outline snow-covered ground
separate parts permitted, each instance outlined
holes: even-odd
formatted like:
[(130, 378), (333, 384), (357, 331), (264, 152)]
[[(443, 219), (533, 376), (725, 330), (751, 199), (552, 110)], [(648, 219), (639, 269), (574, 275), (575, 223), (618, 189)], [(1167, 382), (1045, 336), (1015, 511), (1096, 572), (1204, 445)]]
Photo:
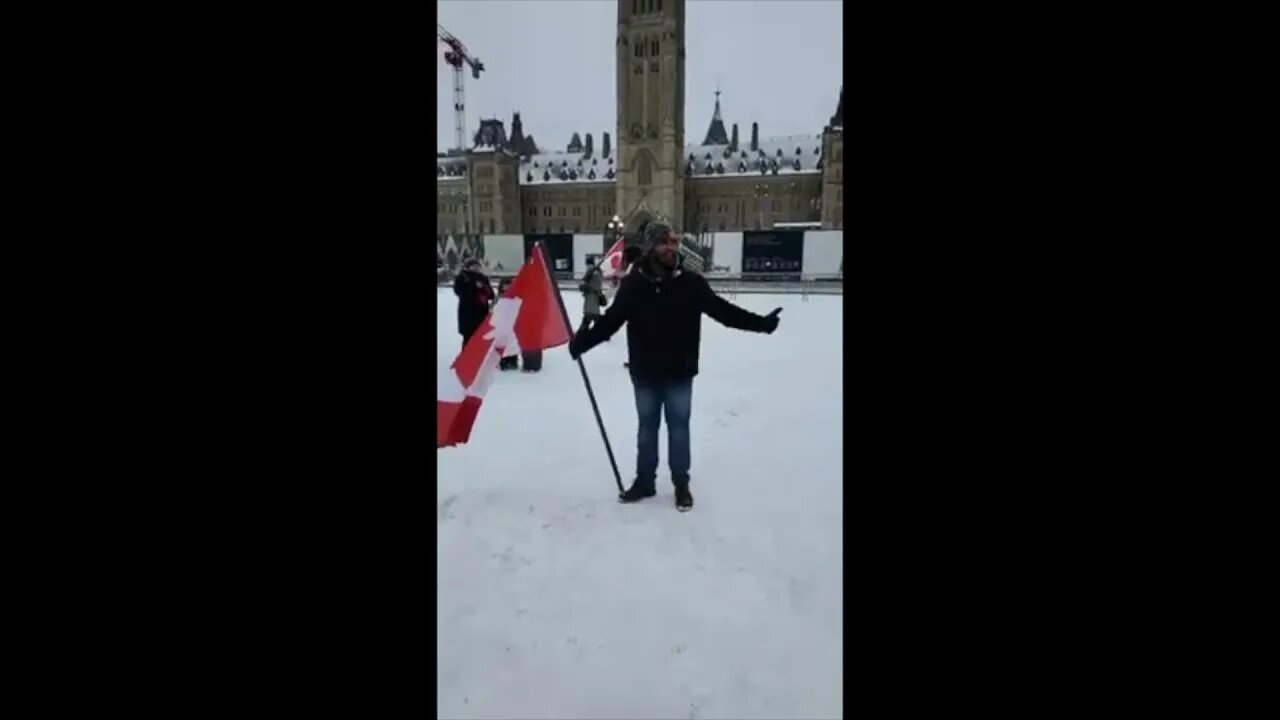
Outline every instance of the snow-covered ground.
[[(734, 301), (760, 314), (782, 305), (781, 326), (773, 336), (732, 331), (704, 317), (699, 377), (694, 382), (692, 426), (694, 510), (679, 514), (673, 506), (663, 425), (657, 498), (622, 506), (579, 372), (563, 346), (546, 353), (541, 374), (503, 373), (488, 391), (468, 445), (438, 450), (438, 715), (442, 718), (834, 718), (842, 714), (842, 296), (742, 294)], [(627, 370), (625, 329), (584, 357), (625, 486), (634, 476), (636, 416)], [(453, 292), (439, 290), (438, 359), (442, 368), (452, 363), (460, 347)], [(567, 291), (564, 298), (573, 322), (580, 320), (581, 296)]]

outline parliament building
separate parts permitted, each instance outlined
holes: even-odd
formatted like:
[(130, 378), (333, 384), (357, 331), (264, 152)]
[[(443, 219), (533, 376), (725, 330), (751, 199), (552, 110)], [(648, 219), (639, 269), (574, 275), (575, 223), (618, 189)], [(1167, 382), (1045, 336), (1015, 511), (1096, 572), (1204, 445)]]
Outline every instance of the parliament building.
[(601, 233), (615, 213), (624, 219), (628, 231), (651, 217), (666, 220), (678, 231), (691, 235), (787, 227), (841, 230), (843, 207), (843, 92), (835, 87), (835, 113), (817, 135), (760, 138), (758, 125), (752, 122), (749, 137), (740, 138), (737, 122), (727, 131), (717, 92), (709, 125), (700, 144), (685, 144), (685, 0), (619, 0), (616, 51), (617, 91), (616, 129), (603, 133), (598, 147), (589, 132), (584, 140), (576, 133), (562, 152), (539, 148), (532, 134), (525, 133), (519, 112), (513, 116), (509, 135), (501, 119), (483, 119), (468, 150), (437, 153), (437, 236), (564, 233)]

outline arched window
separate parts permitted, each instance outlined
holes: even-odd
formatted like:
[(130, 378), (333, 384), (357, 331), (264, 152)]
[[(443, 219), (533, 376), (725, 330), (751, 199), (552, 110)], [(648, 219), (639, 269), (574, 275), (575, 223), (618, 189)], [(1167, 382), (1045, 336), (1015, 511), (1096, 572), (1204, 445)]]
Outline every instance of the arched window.
[(637, 170), (638, 182), (640, 186), (648, 186), (652, 183), (653, 161), (651, 155), (647, 152), (642, 152), (637, 159)]

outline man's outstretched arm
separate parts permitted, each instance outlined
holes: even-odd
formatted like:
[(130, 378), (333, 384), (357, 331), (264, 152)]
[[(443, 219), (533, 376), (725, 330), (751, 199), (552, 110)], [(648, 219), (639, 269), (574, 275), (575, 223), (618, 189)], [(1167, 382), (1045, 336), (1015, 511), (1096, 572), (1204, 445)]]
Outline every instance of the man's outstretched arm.
[(612, 304), (598, 321), (585, 331), (574, 336), (570, 343), (570, 353), (575, 358), (608, 339), (614, 335), (628, 319), (633, 302), (632, 298), (633, 294), (629, 289), (629, 285), (624, 282), (620, 288)]
[(723, 325), (731, 328), (755, 332), (771, 333), (776, 329), (778, 322), (777, 314), (780, 309), (775, 311), (768, 316), (761, 316), (744, 309), (720, 297), (703, 277), (697, 276), (696, 281), (701, 284), (698, 293), (702, 312)]

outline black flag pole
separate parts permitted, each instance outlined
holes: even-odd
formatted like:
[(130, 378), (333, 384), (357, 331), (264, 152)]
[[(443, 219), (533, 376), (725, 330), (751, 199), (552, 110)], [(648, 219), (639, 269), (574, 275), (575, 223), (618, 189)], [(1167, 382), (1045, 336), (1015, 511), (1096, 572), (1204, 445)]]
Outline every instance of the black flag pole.
[[(624, 492), (615, 458), (606, 432), (594, 393), (581, 356), (576, 359), (605, 447), (619, 493)], [(534, 251), (539, 253), (551, 284), (554, 290), (560, 312), (566, 327), (569, 331), (571, 338), (574, 334), (573, 325), (570, 321), (559, 287), (546, 254), (542, 248), (542, 244), (539, 240), (534, 246)]]

